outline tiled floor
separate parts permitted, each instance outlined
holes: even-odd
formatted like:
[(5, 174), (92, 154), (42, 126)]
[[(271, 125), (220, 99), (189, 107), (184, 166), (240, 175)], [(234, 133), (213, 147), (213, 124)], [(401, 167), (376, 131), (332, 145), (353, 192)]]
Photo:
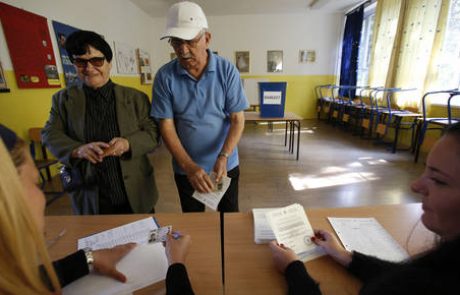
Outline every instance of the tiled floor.
[[(295, 155), (288, 153), (288, 149), (284, 145), (284, 124), (275, 125), (273, 132), (267, 132), (267, 126), (263, 125), (247, 124), (239, 146), (240, 156), (240, 174), (239, 199), (241, 212), (256, 207), (273, 207), (282, 206), (297, 202), (306, 207), (346, 207), (385, 204), (419, 202), (421, 198), (409, 190), (409, 183), (418, 176), (424, 168), (421, 160), (417, 165), (412, 162), (413, 156), (408, 152), (390, 153), (385, 146), (375, 144), (371, 141), (361, 139), (342, 130), (315, 120), (302, 121), (299, 162), (295, 160)], [(155, 169), (155, 176), (160, 194), (160, 199), (156, 206), (156, 212), (180, 212), (180, 207), (171, 167), (171, 156), (163, 145), (150, 156)], [(62, 197), (47, 208), (47, 215), (62, 215), (71, 214), (68, 197)]]

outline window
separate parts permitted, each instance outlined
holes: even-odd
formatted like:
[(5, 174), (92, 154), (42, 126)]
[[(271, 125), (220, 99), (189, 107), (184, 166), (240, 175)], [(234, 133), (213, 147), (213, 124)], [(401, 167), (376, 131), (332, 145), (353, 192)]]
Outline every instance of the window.
[(365, 8), (364, 11), (363, 24), (361, 32), (361, 37), (359, 50), (358, 57), (357, 82), (357, 86), (367, 86), (368, 84), (370, 60), (371, 57), (372, 43), (373, 27), (374, 23), (376, 6), (377, 2), (375, 2)]
[[(437, 66), (437, 75), (436, 80), (432, 85), (431, 90), (435, 90), (460, 89), (460, 8), (460, 0), (451, 0), (450, 5), (444, 41), (443, 40), (442, 48)], [(447, 104), (446, 95), (433, 96), (431, 100), (430, 100), (432, 104), (438, 104), (443, 105)], [(457, 98), (452, 100), (452, 105), (456, 106), (460, 106), (460, 99)]]

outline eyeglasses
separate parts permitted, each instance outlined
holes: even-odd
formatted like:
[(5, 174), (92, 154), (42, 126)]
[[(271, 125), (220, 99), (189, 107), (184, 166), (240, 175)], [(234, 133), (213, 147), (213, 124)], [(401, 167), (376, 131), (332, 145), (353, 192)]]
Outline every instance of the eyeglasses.
[(95, 57), (88, 59), (78, 58), (74, 58), (73, 60), (73, 64), (78, 67), (83, 68), (87, 67), (88, 62), (95, 67), (99, 67), (103, 66), (104, 62), (106, 58), (104, 57)]
[(205, 32), (201, 32), (197, 37), (191, 40), (185, 40), (177, 38), (170, 38), (169, 41), (170, 45), (174, 48), (178, 48), (183, 44), (190, 48), (195, 48), (203, 36)]

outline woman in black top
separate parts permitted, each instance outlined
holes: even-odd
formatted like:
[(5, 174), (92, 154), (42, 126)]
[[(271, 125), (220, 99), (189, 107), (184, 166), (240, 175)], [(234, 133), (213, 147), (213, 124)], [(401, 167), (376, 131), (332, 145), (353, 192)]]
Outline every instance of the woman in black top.
[[(359, 294), (460, 294), (460, 286), (457, 282), (460, 278), (460, 150), (460, 124), (455, 124), (450, 127), (445, 134), (432, 149), (427, 159), (425, 171), (411, 186), (412, 190), (422, 196), (422, 206), (423, 212), (421, 219), (424, 226), (439, 236), (441, 242), (437, 247), (422, 255), (401, 263), (390, 262), (356, 252), (349, 252), (344, 249), (333, 235), (326, 231), (320, 230), (316, 231), (316, 236), (312, 240), (324, 249), (326, 253), (360, 279), (364, 284)], [(303, 264), (291, 250), (272, 242), (270, 246), (277, 268), (285, 274), (289, 288), (289, 294), (321, 294), (318, 284), (310, 277)]]
[[(0, 159), (2, 170), (0, 174), (0, 210), (2, 231), (0, 231), (1, 267), (0, 294), (44, 294), (46, 289), (59, 293), (59, 288), (68, 284), (89, 273), (91, 266), (96, 273), (111, 277), (122, 282), (126, 282), (126, 276), (115, 269), (117, 262), (126, 255), (135, 247), (134, 243), (117, 246), (113, 248), (93, 251), (86, 251), (80, 250), (62, 259), (53, 262), (51, 267), (43, 238), (45, 226), (45, 196), (38, 185), (39, 175), (25, 142), (11, 130), (0, 124), (0, 144), (2, 152)], [(34, 259), (27, 259), (30, 255)], [(92, 261), (87, 259), (92, 256)], [(40, 261), (36, 260), (40, 256)], [(41, 263), (41, 268), (37, 265)]]

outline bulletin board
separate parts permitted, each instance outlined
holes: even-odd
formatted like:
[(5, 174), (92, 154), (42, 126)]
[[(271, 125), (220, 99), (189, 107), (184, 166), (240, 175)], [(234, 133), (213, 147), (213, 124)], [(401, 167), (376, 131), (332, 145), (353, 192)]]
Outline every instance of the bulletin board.
[(18, 88), (56, 88), (61, 86), (60, 83), (54, 53), (46, 18), (17, 8), (0, 2), (0, 18), (7, 43), (14, 70)]

